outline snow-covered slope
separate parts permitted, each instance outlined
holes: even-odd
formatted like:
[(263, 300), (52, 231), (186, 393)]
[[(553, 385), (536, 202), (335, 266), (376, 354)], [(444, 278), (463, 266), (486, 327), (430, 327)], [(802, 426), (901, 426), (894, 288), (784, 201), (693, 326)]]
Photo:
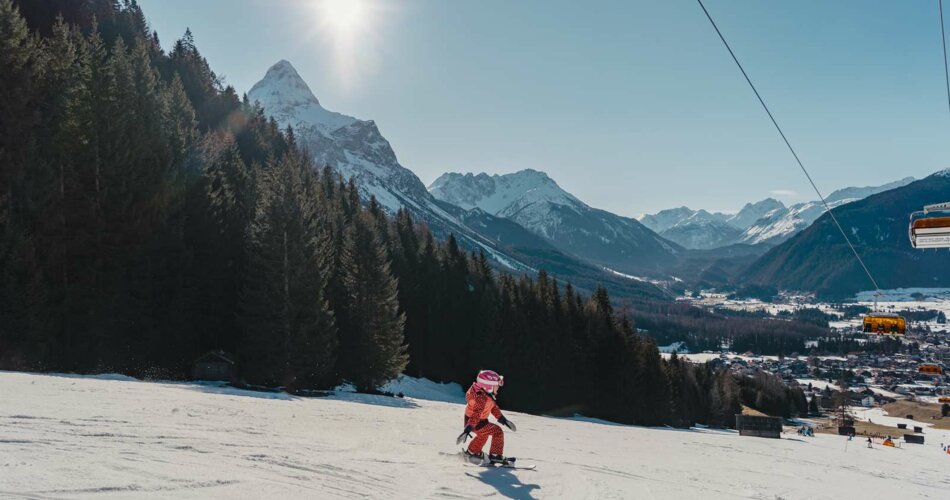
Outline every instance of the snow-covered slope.
[(518, 433), (506, 432), (506, 453), (538, 467), (533, 471), (484, 468), (460, 463), (454, 441), (460, 430), (463, 406), (451, 403), (350, 394), (308, 399), (195, 384), (160, 383), (0, 372), (0, 498), (133, 499), (385, 498), (389, 499), (506, 497), (584, 499), (629, 498), (673, 499), (700, 498), (866, 499), (945, 498), (950, 457), (940, 449), (939, 442), (950, 442), (947, 432), (928, 430), (926, 445), (868, 449), (860, 442), (826, 434), (804, 439), (791, 434), (780, 440), (742, 437), (730, 431), (657, 429), (614, 425), (590, 419), (560, 419), (505, 412), (518, 426)]
[(470, 209), (477, 208), (487, 213), (512, 220), (532, 232), (545, 238), (560, 249), (595, 263), (621, 271), (657, 271), (674, 261), (678, 249), (634, 219), (623, 217), (591, 207), (564, 190), (552, 179), (543, 172), (528, 169), (513, 173), (501, 175), (445, 173), (429, 186), (430, 192), (440, 200)]

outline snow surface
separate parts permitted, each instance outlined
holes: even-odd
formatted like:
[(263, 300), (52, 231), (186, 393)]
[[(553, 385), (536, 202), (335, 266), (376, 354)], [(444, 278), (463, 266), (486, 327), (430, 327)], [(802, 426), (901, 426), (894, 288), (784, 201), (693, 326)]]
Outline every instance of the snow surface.
[(930, 433), (926, 445), (868, 449), (837, 436), (819, 435), (805, 440), (789, 433), (781, 440), (741, 437), (734, 432), (701, 429), (681, 430), (623, 426), (581, 417), (561, 419), (506, 412), (518, 425), (518, 433), (506, 432), (506, 452), (538, 467), (535, 471), (480, 468), (460, 463), (454, 441), (461, 429), (463, 406), (451, 403), (350, 394), (321, 398), (301, 398), (200, 384), (156, 383), (0, 372), (0, 498), (244, 499), (271, 498), (482, 498), (486, 497), (595, 499), (614, 498), (728, 498), (841, 499), (945, 498), (950, 460)]
[[(887, 412), (882, 408), (878, 407), (873, 408), (853, 407), (849, 407), (849, 411), (853, 414), (856, 420), (892, 427), (895, 427), (893, 436), (898, 437), (907, 432), (912, 432), (914, 427), (923, 427), (925, 438), (937, 441), (938, 443), (950, 443), (950, 431), (935, 429), (932, 428), (933, 424), (904, 418), (889, 416)], [(906, 424), (909, 429), (905, 430), (895, 428), (899, 424)]]
[(836, 391), (842, 390), (833, 382), (823, 380), (815, 379), (804, 378), (796, 379), (799, 384), (806, 387), (810, 384), (814, 389), (819, 390), (823, 390), (827, 388)]
[(388, 392), (394, 394), (402, 394), (407, 397), (432, 401), (437, 401), (453, 403), (465, 404), (465, 391), (458, 383), (438, 383), (430, 381), (426, 379), (420, 379), (404, 375), (400, 375), (398, 378), (380, 387), (381, 391)]

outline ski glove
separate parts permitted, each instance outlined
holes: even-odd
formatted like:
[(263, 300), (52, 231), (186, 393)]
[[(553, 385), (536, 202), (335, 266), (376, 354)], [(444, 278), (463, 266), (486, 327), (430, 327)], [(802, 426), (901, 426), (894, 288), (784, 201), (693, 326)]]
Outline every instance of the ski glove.
[(467, 439), (471, 437), (470, 432), (473, 430), (471, 425), (465, 427), (463, 431), (458, 437), (456, 441), (457, 445), (460, 445), (466, 442)]
[(515, 431), (517, 430), (515, 424), (506, 418), (507, 417), (501, 416), (498, 420), (501, 424), (509, 428), (510, 430)]

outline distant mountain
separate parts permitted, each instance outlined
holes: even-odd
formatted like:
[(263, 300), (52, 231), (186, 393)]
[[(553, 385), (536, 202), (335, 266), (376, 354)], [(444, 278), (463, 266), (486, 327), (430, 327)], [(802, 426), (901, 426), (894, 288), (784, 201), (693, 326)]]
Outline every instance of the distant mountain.
[(748, 203), (737, 213), (729, 217), (727, 220), (733, 226), (743, 231), (749, 228), (766, 215), (776, 210), (784, 209), (785, 205), (781, 202), (772, 198), (768, 198), (754, 203)]
[(721, 214), (713, 214), (703, 210), (699, 210), (658, 233), (663, 237), (689, 249), (711, 249), (728, 245), (735, 241), (742, 234), (742, 230), (734, 226)]
[(753, 223), (773, 210), (780, 208), (785, 208), (784, 204), (771, 198), (754, 203), (747, 203), (739, 212), (732, 214), (717, 212), (711, 213), (704, 210), (694, 210), (684, 206), (677, 208), (663, 210), (655, 214), (646, 214), (641, 216), (637, 219), (646, 226), (658, 233), (662, 233), (677, 227), (687, 226), (693, 223), (722, 222), (742, 231), (750, 227)]
[[(758, 202), (746, 204), (737, 214), (712, 213), (681, 207), (641, 216), (640, 221), (663, 237), (690, 249), (709, 249), (739, 244), (775, 246), (809, 226), (825, 212), (821, 202), (804, 202), (787, 207), (781, 202), (770, 197)], [(833, 208), (888, 190), (905, 185), (913, 181), (912, 176), (880, 186), (843, 188), (832, 193), (826, 199), (829, 205)]]
[(676, 261), (676, 255), (681, 249), (660, 237), (635, 219), (623, 217), (591, 207), (564, 190), (545, 173), (529, 169), (504, 175), (446, 173), (431, 184), (428, 189), (437, 199), (468, 209), (478, 209), (487, 213), (513, 221), (535, 234), (544, 238), (560, 250), (613, 270), (625, 273), (660, 272)]
[(271, 67), (261, 81), (254, 85), (248, 93), (249, 100), (260, 102), (268, 116), (272, 117), (283, 127), (292, 126), (299, 142), (307, 147), (319, 165), (329, 164), (346, 178), (355, 180), (364, 198), (375, 196), (378, 202), (391, 213), (404, 206), (411, 206), (425, 218), (442, 218), (446, 216), (427, 192), (424, 185), (413, 172), (400, 165), (390, 144), (380, 133), (372, 119), (365, 121), (324, 109), (306, 83), (288, 61), (282, 60)]
[(661, 236), (688, 249), (711, 249), (731, 245), (738, 242), (744, 233), (754, 222), (772, 211), (785, 208), (781, 202), (770, 198), (756, 203), (748, 203), (737, 214), (727, 214), (719, 212), (711, 213), (704, 210), (693, 210), (687, 207), (682, 207), (664, 210), (657, 213), (644, 215), (639, 218), (640, 222), (656, 232)]
[[(809, 226), (825, 212), (824, 206), (818, 201), (797, 204), (786, 208), (776, 208), (754, 222), (738, 239), (738, 243), (776, 245), (786, 240)], [(863, 187), (849, 187), (832, 192), (825, 200), (832, 209), (864, 198), (868, 196), (906, 185), (914, 181), (914, 177), (908, 177), (881, 186)]]
[[(846, 202), (832, 210), (881, 287), (885, 288), (910, 287), (950, 287), (950, 254), (945, 250), (916, 250), (911, 247), (907, 235), (908, 215), (926, 205), (950, 200), (950, 169), (914, 182), (847, 203), (851, 196), (859, 196), (866, 191), (843, 191), (828, 197), (838, 203)], [(816, 292), (822, 295), (842, 297), (851, 295), (858, 291), (872, 289), (871, 284), (828, 215), (824, 214), (808, 227), (756, 260), (744, 273), (743, 281), (786, 289)]]
[(408, 209), (416, 219), (426, 223), (436, 236), (444, 238), (453, 233), (462, 245), (470, 250), (481, 249), (499, 268), (518, 273), (533, 273), (542, 268), (576, 284), (578, 288), (590, 290), (599, 285), (606, 285), (617, 297), (641, 294), (662, 296), (662, 292), (651, 283), (631, 281), (571, 255), (566, 254), (541, 237), (510, 220), (465, 205), (457, 206), (437, 200), (414, 173), (400, 164), (390, 144), (382, 135), (373, 121), (359, 119), (325, 109), (289, 61), (281, 61), (268, 69), (264, 77), (248, 93), (249, 100), (260, 103), (267, 115), (275, 119), (281, 127), (292, 127), (299, 144), (306, 147), (319, 165), (329, 165), (345, 178), (354, 180), (364, 201), (373, 196), (387, 212), (393, 213), (402, 208)]
[[(687, 207), (683, 206), (682, 207), (663, 210), (654, 214), (646, 214), (639, 217), (638, 219), (641, 223), (655, 232), (659, 233), (676, 225), (684, 221), (698, 212)], [(723, 220), (726, 218), (717, 212), (715, 215), (720, 216)]]

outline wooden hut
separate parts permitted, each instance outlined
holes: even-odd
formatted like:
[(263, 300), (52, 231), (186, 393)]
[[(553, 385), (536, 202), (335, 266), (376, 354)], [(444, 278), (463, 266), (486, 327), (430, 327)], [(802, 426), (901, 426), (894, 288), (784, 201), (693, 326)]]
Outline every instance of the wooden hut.
[(757, 416), (742, 415), (736, 415), (736, 427), (739, 432), (740, 436), (750, 436), (772, 438), (780, 438), (783, 427), (783, 421), (781, 417)]
[(903, 438), (906, 443), (920, 444), (924, 444), (925, 439), (923, 435), (919, 434), (904, 434)]
[(194, 361), (192, 368), (192, 378), (195, 380), (210, 381), (223, 381), (233, 383), (237, 383), (237, 364), (233, 355), (220, 351), (209, 351)]

